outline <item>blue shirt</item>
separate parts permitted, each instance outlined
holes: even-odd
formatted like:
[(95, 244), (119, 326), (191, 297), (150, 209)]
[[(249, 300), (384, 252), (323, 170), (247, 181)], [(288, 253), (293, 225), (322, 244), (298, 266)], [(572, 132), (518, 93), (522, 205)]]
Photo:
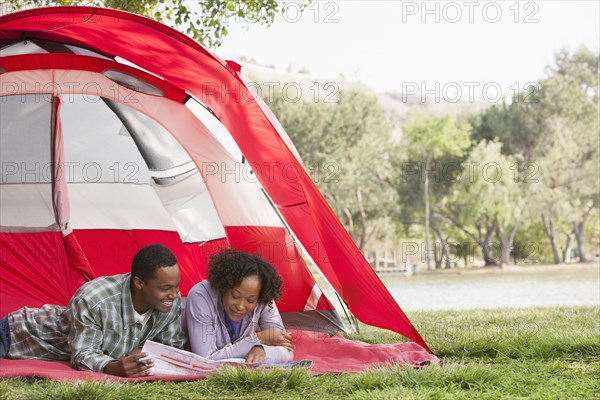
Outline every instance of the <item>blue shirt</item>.
[(226, 312), (224, 313), (225, 319), (225, 324), (230, 337), (232, 343), (236, 341), (239, 338), (241, 331), (242, 320), (236, 321), (231, 320), (228, 316)]

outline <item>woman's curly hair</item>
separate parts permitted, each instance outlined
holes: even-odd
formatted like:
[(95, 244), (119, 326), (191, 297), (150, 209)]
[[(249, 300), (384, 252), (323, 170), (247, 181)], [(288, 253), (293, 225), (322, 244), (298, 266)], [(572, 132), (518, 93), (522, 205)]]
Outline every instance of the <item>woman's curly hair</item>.
[(258, 303), (267, 304), (280, 298), (282, 294), (283, 280), (273, 266), (268, 262), (259, 256), (235, 249), (226, 249), (211, 256), (209, 262), (208, 280), (213, 288), (216, 289), (222, 296), (228, 290), (238, 286), (245, 277), (256, 275), (260, 278), (261, 288), (258, 299)]

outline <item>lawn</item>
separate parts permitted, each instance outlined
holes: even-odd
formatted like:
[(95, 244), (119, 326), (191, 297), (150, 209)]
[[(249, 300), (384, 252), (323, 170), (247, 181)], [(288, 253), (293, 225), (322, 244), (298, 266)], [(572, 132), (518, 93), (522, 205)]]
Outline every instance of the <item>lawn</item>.
[[(442, 365), (417, 369), (392, 366), (359, 374), (328, 375), (313, 377), (302, 369), (286, 370), (262, 370), (226, 369), (204, 380), (189, 382), (151, 382), (139, 384), (99, 383), (62, 384), (53, 381), (33, 379), (0, 381), (0, 399), (83, 399), (87, 400), (134, 399), (228, 399), (233, 398), (320, 399), (477, 399), (600, 399), (600, 307), (551, 308), (412, 312), (409, 316), (434, 351), (442, 360)], [(372, 343), (393, 343), (402, 341), (401, 337), (388, 331), (362, 326), (359, 334), (347, 335), (352, 338)]]

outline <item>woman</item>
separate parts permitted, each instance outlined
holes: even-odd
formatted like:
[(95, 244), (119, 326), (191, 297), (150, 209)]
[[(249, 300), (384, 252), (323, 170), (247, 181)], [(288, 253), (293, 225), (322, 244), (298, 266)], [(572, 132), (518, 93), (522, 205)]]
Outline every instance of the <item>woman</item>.
[(244, 358), (246, 362), (286, 363), (292, 360), (294, 347), (290, 333), (286, 333), (274, 301), (281, 297), (283, 282), (273, 266), (258, 256), (229, 248), (210, 257), (208, 279), (196, 284), (188, 294), (185, 311), (185, 322), (191, 350), (198, 355), (216, 360), (231, 358)]

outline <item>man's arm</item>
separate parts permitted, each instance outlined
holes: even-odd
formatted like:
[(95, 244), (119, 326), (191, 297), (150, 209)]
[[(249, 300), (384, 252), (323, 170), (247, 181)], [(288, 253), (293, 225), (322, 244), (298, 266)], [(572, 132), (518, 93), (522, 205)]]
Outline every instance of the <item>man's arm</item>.
[(106, 337), (103, 331), (100, 310), (91, 308), (84, 299), (80, 298), (70, 303), (70, 309), (65, 312), (72, 312), (71, 325), (68, 338), (71, 355), (71, 363), (74, 368), (80, 370), (88, 370), (126, 377), (136, 377), (148, 375), (153, 365), (152, 361), (141, 362), (140, 359), (147, 356), (139, 352), (125, 355), (119, 359), (115, 359), (103, 353), (102, 347), (104, 340), (114, 340)]
[(71, 363), (74, 368), (80, 370), (90, 370), (98, 372), (103, 372), (105, 366), (114, 359), (102, 353), (102, 344), (104, 339), (99, 312), (98, 310), (92, 310), (85, 299), (80, 298), (75, 301), (71, 301), (70, 306), (65, 312), (71, 312), (71, 325), (69, 331), (68, 340), (71, 353)]
[(154, 360), (141, 360), (149, 355), (147, 353), (143, 353), (138, 349), (135, 351), (117, 360), (110, 361), (104, 368), (103, 372), (107, 374), (126, 377), (137, 377), (146, 376), (150, 373), (151, 369), (154, 365)]

